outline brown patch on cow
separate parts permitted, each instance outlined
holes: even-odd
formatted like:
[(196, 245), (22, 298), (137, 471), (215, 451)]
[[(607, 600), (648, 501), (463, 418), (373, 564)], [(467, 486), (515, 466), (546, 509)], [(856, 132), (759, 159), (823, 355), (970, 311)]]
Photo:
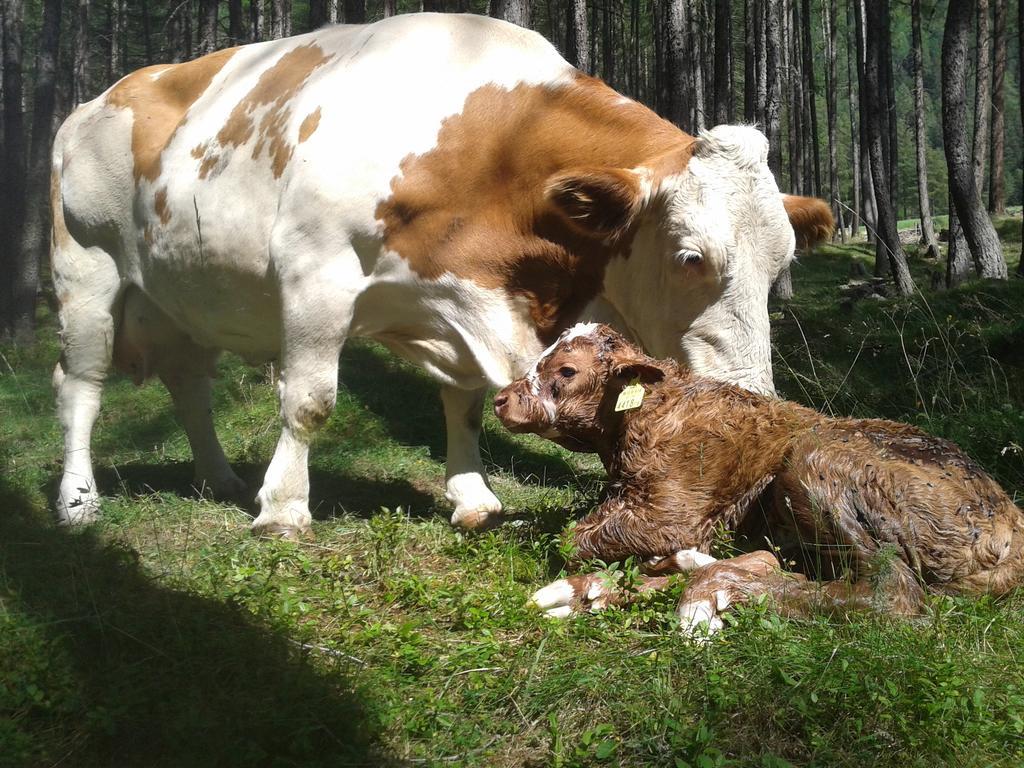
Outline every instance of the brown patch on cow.
[[(190, 62), (171, 65), (158, 65), (141, 69), (123, 78), (107, 93), (106, 100), (111, 106), (131, 109), (133, 114), (132, 143), (134, 176), (137, 183), (142, 177), (152, 181), (159, 176), (161, 168), (161, 154), (170, 142), (192, 104), (204, 93), (210, 83), (234, 54), (237, 47), (216, 52)], [(154, 76), (159, 73), (160, 77), (154, 81)]]
[(318, 108), (305, 117), (300, 126), (299, 133), (299, 143), (305, 142), (318, 128), (321, 116), (321, 107), (316, 107)]
[(783, 203), (796, 237), (796, 247), (801, 250), (807, 250), (817, 244), (831, 239), (835, 228), (835, 224), (831, 209), (825, 201), (815, 198), (784, 194)]
[(623, 215), (624, 200), (636, 197), (635, 183), (625, 171), (643, 166), (658, 174), (682, 170), (692, 153), (693, 139), (636, 102), (627, 101), (598, 80), (581, 75), (566, 87), (520, 85), (510, 90), (487, 84), (469, 95), (460, 114), (444, 119), (434, 150), (405, 158), (391, 186), (393, 195), (379, 204), (374, 215), (384, 223), (385, 246), (403, 256), (419, 276), (433, 280), (448, 272), (489, 289), (501, 289), (526, 298), (541, 340), (550, 341), (602, 288), (606, 264), (616, 254), (628, 254), (635, 223)]
[(154, 209), (160, 220), (161, 224), (165, 225), (169, 222), (171, 215), (167, 202), (167, 187), (162, 187), (154, 194)]
[[(254, 87), (234, 108), (216, 137), (221, 147), (240, 147), (256, 135), (256, 141), (252, 151), (252, 159), (258, 159), (265, 148), (270, 159), (274, 178), (280, 178), (295, 150), (285, 134), (291, 120), (293, 99), (315, 70), (334, 58), (334, 54), (326, 54), (315, 42), (288, 51), (271, 67), (263, 73)], [(255, 114), (260, 108), (266, 108), (256, 125)]]

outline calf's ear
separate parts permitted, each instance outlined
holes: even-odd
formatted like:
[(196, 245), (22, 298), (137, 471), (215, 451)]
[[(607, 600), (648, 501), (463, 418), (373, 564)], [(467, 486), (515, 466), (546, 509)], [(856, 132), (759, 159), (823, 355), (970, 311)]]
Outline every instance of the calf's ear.
[(618, 381), (627, 383), (638, 380), (643, 383), (655, 383), (662, 380), (665, 375), (664, 371), (652, 361), (641, 358), (631, 358), (615, 362), (612, 368), (613, 378)]
[(546, 196), (556, 212), (571, 226), (582, 234), (594, 237), (605, 237), (620, 233), (628, 226), (639, 211), (642, 203), (641, 186), (636, 173), (625, 169), (585, 168), (556, 174), (549, 179), (546, 186)]
[(831, 239), (835, 228), (832, 212), (828, 204), (823, 200), (817, 198), (783, 194), (782, 199), (792, 227), (796, 236), (796, 247), (800, 250), (808, 250), (817, 244)]

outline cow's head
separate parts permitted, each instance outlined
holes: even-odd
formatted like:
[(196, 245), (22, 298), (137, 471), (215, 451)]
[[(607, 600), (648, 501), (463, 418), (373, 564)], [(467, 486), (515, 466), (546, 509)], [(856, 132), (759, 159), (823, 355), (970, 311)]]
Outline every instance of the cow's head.
[(773, 393), (767, 298), (774, 279), (793, 260), (795, 245), (806, 246), (831, 236), (833, 222), (830, 210), (822, 200), (781, 195), (767, 163), (768, 140), (753, 127), (721, 126), (701, 134), (686, 150), (663, 159), (662, 167), (633, 169), (584, 169), (559, 175), (549, 184), (548, 197), (572, 225), (612, 240), (629, 231), (632, 243), (627, 256), (611, 258), (605, 273), (603, 296), (647, 350), (658, 357), (674, 357), (696, 372), (764, 393)]

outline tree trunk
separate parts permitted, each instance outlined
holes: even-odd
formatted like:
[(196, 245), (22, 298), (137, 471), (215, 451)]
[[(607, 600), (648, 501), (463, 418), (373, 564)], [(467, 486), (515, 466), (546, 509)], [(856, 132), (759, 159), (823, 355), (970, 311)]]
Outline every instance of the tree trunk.
[[(526, 28), (530, 28), (530, 0), (491, 0), (490, 15)], [(606, 27), (605, 34), (610, 35), (612, 30)], [(610, 62), (606, 62), (605, 67), (610, 66)]]
[(914, 79), (915, 129), (917, 178), (921, 229), (922, 234), (921, 241), (924, 247), (926, 258), (937, 259), (941, 256), (933, 224), (929, 197), (926, 153), (927, 145), (927, 136), (926, 132), (921, 27), (921, 0), (911, 0)]
[[(1024, 73), (1024, 1), (1018, 4), (1018, 33), (1019, 73)], [(1024, 215), (1022, 215), (1021, 238), (1021, 254), (1019, 260), (1017, 271), (1017, 276), (1024, 277)], [(1020, 99), (1021, 116), (1022, 128), (1024, 128), (1024, 99)], [(1021, 172), (1024, 173), (1024, 167)]]
[(683, 129), (689, 128), (690, 119), (688, 94), (684, 75), (688, 66), (686, 54), (686, 28), (684, 12), (684, 0), (668, 0), (667, 8), (668, 22), (666, 26), (665, 42), (668, 70), (667, 75), (668, 119)]
[(216, 50), (216, 36), (219, 5), (219, 0), (199, 0), (198, 39), (197, 53), (200, 57)]
[[(866, 56), (864, 0), (853, 0), (855, 21), (857, 76), (859, 92), (858, 116), (861, 200), (861, 214), (867, 233), (867, 242), (877, 244), (877, 208), (871, 171), (867, 125), (865, 65)], [(879, 259), (879, 251), (876, 246), (875, 274), (887, 271), (887, 257), (884, 262)]]
[[(108, 21), (109, 47), (110, 54), (108, 62), (107, 82), (111, 83), (119, 79), (124, 69), (124, 40), (125, 18), (125, 0), (108, 0)], [(45, 45), (41, 39), (40, 46)]]
[(811, 182), (810, 193), (814, 195), (820, 195), (821, 187), (820, 149), (818, 133), (819, 129), (816, 96), (816, 82), (811, 30), (812, 24), (810, 5), (810, 0), (802, 0), (803, 42), (803, 66), (805, 75), (807, 79), (807, 91), (810, 121), (808, 138), (810, 146), (811, 157), (813, 161), (813, 173), (810, 177)]
[(284, 0), (270, 0), (269, 4), (270, 10), (270, 14), (268, 34), (270, 39), (280, 39), (283, 35)]
[(3, 32), (3, 162), (0, 186), (4, 200), (0, 208), (0, 272), (6, 278), (0, 281), (0, 340), (14, 339), (19, 325), (21, 275), (25, 261), (20, 251), (22, 216), (24, 208), (25, 168), (25, 141), (24, 130), (22, 52), (23, 40), (23, 0), (2, 0), (0, 10)]
[(789, 87), (787, 115), (789, 128), (787, 132), (789, 155), (790, 189), (799, 194), (805, 194), (803, 152), (803, 77), (799, 70), (801, 59), (799, 48), (799, 35), (793, 33), (798, 27), (797, 10), (799, 6), (791, 0), (783, 0), (783, 66), (787, 76)]
[(989, 17), (989, 0), (968, 0), (976, 3), (977, 16), (976, 63), (975, 112), (974, 116), (973, 163), (975, 182), (978, 188), (979, 197), (984, 193), (985, 165), (988, 153), (989, 123), (991, 100), (992, 74), (990, 60), (991, 43)]
[(764, 44), (766, 65), (766, 95), (764, 123), (769, 143), (769, 165), (777, 180), (781, 180), (782, 162), (780, 120), (780, 104), (782, 96), (782, 69), (781, 0), (765, 0)]
[(850, 4), (847, 4), (846, 58), (848, 107), (849, 115), (852, 174), (852, 211), (850, 211), (850, 238), (856, 237), (858, 233), (862, 206), (861, 202), (862, 192), (861, 188), (860, 151), (860, 138), (859, 119), (856, 114), (856, 105), (857, 99), (854, 93), (854, 75), (851, 69), (851, 59), (855, 54), (855, 46), (851, 43), (850, 32)]
[(253, 42), (258, 42), (263, 41), (266, 37), (265, 23), (266, 23), (263, 0), (252, 0), (250, 7), (251, 19), (251, 37)]
[(845, 212), (842, 206), (838, 172), (837, 121), (837, 74), (836, 51), (837, 36), (836, 29), (837, 0), (829, 0), (822, 5), (823, 37), (826, 47), (826, 100), (827, 134), (829, 161), (829, 193), (832, 212), (838, 226), (838, 235), (842, 242), (846, 242), (846, 232), (844, 224)]
[(328, 22), (328, 4), (327, 0), (309, 0), (308, 27), (311, 30), (316, 30)]
[(384, 0), (383, 7), (383, 15), (385, 18), (393, 16), (397, 14), (397, 0)]
[[(951, 205), (949, 216), (947, 257), (946, 270), (946, 288), (953, 288), (970, 278), (974, 270), (971, 258), (971, 253), (955, 210)], [(950, 187), (950, 199), (952, 203), (952, 187)]]
[(756, 69), (756, 113), (757, 121), (767, 135), (768, 72), (766, 34), (765, 26), (768, 0), (752, 0), (755, 8)]
[(362, 24), (366, 22), (366, 7), (365, 0), (344, 0), (344, 20), (346, 24)]
[(691, 91), (690, 96), (693, 113), (691, 125), (695, 131), (703, 130), (707, 125), (707, 113), (705, 107), (705, 68), (702, 60), (700, 40), (701, 36), (699, 8), (691, 3), (688, 7), (687, 19), (688, 23), (688, 47), (691, 53), (690, 60), (690, 75)]
[(888, 19), (888, 0), (868, 0), (865, 5), (866, 52), (864, 90), (866, 101), (861, 108), (866, 108), (870, 159), (878, 216), (878, 238), (888, 257), (890, 270), (897, 290), (903, 295), (911, 295), (915, 289), (897, 233), (895, 208), (890, 195), (892, 188), (887, 177), (888, 170), (883, 153), (883, 127), (881, 118), (887, 99), (884, 82), (884, 59), (892, 54), (885, 46), (886, 34), (882, 28)]
[(75, 18), (75, 31), (73, 45), (72, 84), (72, 102), (76, 106), (88, 100), (88, 86), (87, 81), (88, 73), (89, 35), (89, 0), (77, 0)]
[(1007, 278), (1007, 268), (995, 230), (982, 205), (970, 154), (968, 150), (966, 102), (967, 84), (967, 54), (971, 25), (971, 18), (975, 10), (975, 0), (959, 0), (948, 5), (942, 51), (942, 121), (944, 145), (949, 173), (950, 193), (977, 271), (982, 277)]
[(36, 58), (36, 74), (33, 98), (34, 103), (31, 144), (26, 182), (26, 206), (18, 256), (20, 263), (12, 275), (14, 284), (12, 308), (14, 313), (14, 335), (18, 340), (31, 341), (34, 334), (36, 302), (39, 286), (40, 266), (44, 263), (49, 243), (49, 203), (50, 157), (56, 96), (56, 76), (62, 9), (61, 0), (46, 0), (43, 7), (43, 16)]
[(890, 189), (890, 199), (895, 213), (900, 199), (899, 188), (898, 139), (894, 76), (892, 64), (891, 15), (889, 2), (885, 2), (881, 31), (883, 35), (884, 57), (880, 63), (884, 77), (885, 99), (884, 127), (887, 133), (883, 143), (887, 165), (888, 178)]
[(149, 0), (141, 0), (141, 10), (142, 22), (143, 40), (145, 56), (145, 61), (147, 65), (152, 64), (154, 60), (152, 44), (152, 28), (149, 9)]
[(993, 62), (991, 128), (990, 174), (989, 195), (989, 211), (998, 215), (1005, 215), (1006, 209), (1004, 174), (1005, 120), (1004, 110), (1005, 104), (1004, 84), (1007, 67), (1007, 0), (993, 0), (994, 15), (993, 20)]
[(239, 45), (243, 43), (245, 38), (243, 8), (242, 7), (242, 0), (228, 0), (229, 30), (229, 36), (231, 45)]
[(590, 48), (588, 33), (587, 5), (585, 0), (570, 0), (569, 6), (568, 31), (568, 60), (579, 69), (588, 74), (592, 73), (592, 67), (589, 54)]
[(744, 58), (744, 77), (743, 81), (744, 101), (744, 119), (748, 124), (757, 122), (756, 99), (757, 89), (755, 27), (754, 17), (758, 11), (757, 2), (749, 0), (744, 5), (744, 31), (745, 35)]
[(715, 5), (714, 50), (714, 118), (715, 124), (726, 124), (729, 120), (730, 108), (732, 97), (730, 86), (730, 63), (731, 41), (730, 30), (731, 4), (730, 0), (716, 0)]

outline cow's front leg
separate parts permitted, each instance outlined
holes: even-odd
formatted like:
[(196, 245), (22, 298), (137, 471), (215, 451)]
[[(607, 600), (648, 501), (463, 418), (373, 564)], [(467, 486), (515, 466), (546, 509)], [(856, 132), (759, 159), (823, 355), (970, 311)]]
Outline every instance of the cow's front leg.
[(489, 487), (479, 452), (479, 439), (481, 428), (482, 411), (486, 388), (468, 390), (446, 385), (442, 387), (441, 394), (445, 413), (447, 437), (446, 497), (454, 506), (451, 524), (471, 529), (483, 526), (492, 517), (501, 512), (502, 505)]
[(251, 526), (255, 534), (295, 538), (310, 532), (308, 447), (315, 433), (328, 419), (336, 403), (339, 355), (347, 333), (353, 304), (350, 290), (329, 270), (311, 270), (309, 274), (282, 279), (283, 343), (281, 353), (281, 370), (278, 385), (282, 431), (272, 459), (257, 497), (260, 513)]

